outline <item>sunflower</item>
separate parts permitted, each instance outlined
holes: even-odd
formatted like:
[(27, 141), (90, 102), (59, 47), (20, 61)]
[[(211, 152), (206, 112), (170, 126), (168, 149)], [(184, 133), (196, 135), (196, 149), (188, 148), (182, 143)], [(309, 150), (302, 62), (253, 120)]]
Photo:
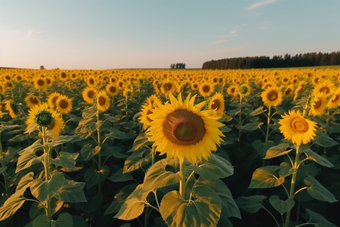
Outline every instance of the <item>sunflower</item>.
[(176, 86), (174, 82), (169, 80), (167, 80), (163, 82), (160, 89), (163, 94), (167, 96), (171, 94), (176, 90)]
[(97, 86), (99, 82), (95, 76), (92, 75), (88, 78), (87, 78), (86, 82), (88, 86), (92, 88)]
[(0, 94), (3, 94), (5, 91), (5, 85), (2, 83), (0, 83)]
[(225, 107), (225, 101), (223, 95), (219, 92), (217, 92), (211, 99), (211, 101), (209, 103), (209, 109), (214, 110), (215, 113), (223, 115)]
[(303, 117), (299, 111), (295, 112), (294, 110), (290, 110), (288, 116), (286, 113), (279, 121), (280, 126), (279, 129), (286, 139), (290, 140), (295, 144), (298, 146), (302, 144), (306, 144), (313, 140), (316, 135), (315, 133), (316, 129), (316, 122), (307, 119)]
[(211, 110), (200, 110), (205, 105), (205, 101), (194, 106), (195, 96), (193, 97), (189, 94), (183, 103), (181, 92), (178, 96), (178, 100), (171, 94), (169, 95), (171, 104), (167, 103), (153, 110), (153, 113), (148, 115), (148, 116), (152, 121), (147, 133), (150, 141), (154, 141), (154, 145), (161, 154), (167, 154), (169, 158), (178, 158), (182, 163), (186, 159), (194, 164), (203, 158), (207, 160), (210, 156), (211, 152), (217, 150), (216, 144), (220, 145), (223, 135), (219, 128), (224, 125), (218, 121), (219, 117), (213, 116), (211, 114)]
[(152, 95), (148, 97), (145, 102), (147, 106), (148, 105), (151, 106), (153, 108), (159, 107), (162, 104), (159, 98), (156, 95)]
[(237, 87), (234, 85), (232, 85), (228, 87), (227, 92), (228, 94), (232, 96), (236, 96), (236, 91)]
[(41, 102), (39, 98), (40, 97), (38, 97), (34, 95), (30, 94), (25, 97), (25, 101), (28, 107), (31, 108), (36, 105), (39, 105)]
[(119, 88), (115, 85), (117, 84), (112, 83), (108, 83), (110, 84), (107, 84), (106, 88), (106, 92), (111, 96), (116, 96), (119, 92)]
[(82, 93), (83, 98), (87, 103), (92, 104), (93, 104), (93, 98), (94, 96), (97, 92), (97, 90), (93, 88), (89, 87), (88, 87), (84, 89)]
[(293, 93), (294, 85), (290, 84), (292, 85), (290, 85), (285, 89), (283, 93), (284, 97), (288, 97), (292, 95)]
[(34, 87), (37, 89), (43, 89), (47, 88), (47, 82), (46, 84), (45, 78), (39, 77), (38, 77), (34, 79), (33, 84), (34, 82)]
[(67, 81), (69, 76), (68, 75), (66, 72), (62, 71), (61, 73), (60, 71), (59, 79), (62, 81)]
[(141, 115), (139, 118), (140, 122), (143, 124), (143, 128), (144, 130), (148, 128), (150, 125), (152, 121), (152, 120), (147, 116), (153, 112), (151, 111), (155, 109), (150, 105), (147, 104), (142, 106)]
[(59, 95), (57, 99), (56, 100), (56, 108), (59, 113), (65, 114), (69, 113), (72, 109), (72, 103), (71, 98), (70, 100), (67, 96), (63, 95)]
[(9, 113), (10, 117), (14, 119), (14, 118), (18, 117), (19, 113), (19, 111), (17, 105), (18, 104), (15, 104), (12, 100), (9, 100), (5, 101), (5, 108)]
[(267, 107), (271, 106), (275, 107), (281, 104), (282, 100), (282, 93), (279, 87), (273, 85), (273, 86), (268, 87), (266, 90), (261, 93), (262, 100)]
[(327, 103), (327, 108), (332, 109), (332, 108), (336, 108), (340, 106), (340, 88), (339, 88), (333, 93), (332, 97), (329, 100), (328, 105)]
[(110, 99), (106, 92), (106, 91), (103, 90), (103, 91), (98, 92), (98, 94), (96, 94), (96, 98), (97, 108), (100, 112), (105, 112), (110, 106)]
[(238, 87), (238, 92), (240, 96), (245, 97), (249, 96), (251, 92), (251, 89), (249, 85), (247, 84), (243, 84)]
[(335, 86), (333, 82), (329, 80), (327, 80), (323, 81), (323, 82), (316, 85), (313, 91), (314, 95), (318, 95), (317, 94), (322, 92), (323, 93), (324, 93), (327, 98), (329, 96), (334, 92)]
[(323, 114), (326, 108), (326, 95), (323, 93), (317, 93), (319, 94), (315, 95), (311, 102), (310, 114), (312, 114), (314, 116), (319, 116)]
[(50, 94), (47, 99), (48, 106), (51, 108), (54, 108), (56, 103), (56, 101), (61, 94), (57, 92), (54, 92)]
[(204, 97), (209, 97), (212, 93), (214, 91), (214, 87), (213, 85), (208, 83), (209, 82), (204, 82), (206, 83), (202, 83), (199, 88), (199, 93)]
[(64, 122), (59, 113), (58, 113), (52, 109), (46, 104), (48, 103), (44, 103), (37, 105), (30, 109), (28, 118), (26, 121), (26, 126), (27, 124), (26, 132), (30, 127), (39, 126), (46, 127), (48, 134), (49, 135), (57, 137), (60, 133), (64, 126)]
[(4, 83), (6, 88), (9, 88), (10, 90), (14, 90), (15, 86), (12, 81), (8, 81)]

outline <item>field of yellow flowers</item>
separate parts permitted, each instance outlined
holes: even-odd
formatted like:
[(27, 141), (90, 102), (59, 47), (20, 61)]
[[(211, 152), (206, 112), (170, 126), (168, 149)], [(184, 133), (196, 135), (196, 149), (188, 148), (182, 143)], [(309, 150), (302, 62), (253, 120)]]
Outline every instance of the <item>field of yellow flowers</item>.
[(340, 69), (234, 70), (66, 70), (0, 69), (0, 188), (1, 192), (0, 209), (0, 226), (52, 227), (157, 226), (185, 227), (222, 226), (284, 227), (295, 226), (339, 226), (340, 170)]

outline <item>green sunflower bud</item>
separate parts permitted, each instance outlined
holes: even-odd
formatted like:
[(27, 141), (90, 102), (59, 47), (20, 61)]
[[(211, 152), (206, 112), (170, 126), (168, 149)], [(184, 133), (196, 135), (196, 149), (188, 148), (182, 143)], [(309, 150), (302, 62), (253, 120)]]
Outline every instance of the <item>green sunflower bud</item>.
[(35, 117), (35, 121), (38, 125), (42, 126), (47, 127), (52, 124), (54, 120), (51, 113), (49, 111), (43, 110), (39, 112)]

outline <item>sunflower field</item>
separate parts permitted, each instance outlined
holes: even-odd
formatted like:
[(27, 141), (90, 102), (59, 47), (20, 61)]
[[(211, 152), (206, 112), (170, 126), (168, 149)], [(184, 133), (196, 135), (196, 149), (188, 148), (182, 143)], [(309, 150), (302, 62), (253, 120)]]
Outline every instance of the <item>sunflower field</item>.
[(340, 186), (340, 69), (238, 70), (120, 70), (0, 69), (0, 188), (1, 192), (0, 209), (0, 226), (50, 227), (123, 226), (159, 227), (250, 226), (254, 227), (325, 226), (340, 226), (339, 208)]

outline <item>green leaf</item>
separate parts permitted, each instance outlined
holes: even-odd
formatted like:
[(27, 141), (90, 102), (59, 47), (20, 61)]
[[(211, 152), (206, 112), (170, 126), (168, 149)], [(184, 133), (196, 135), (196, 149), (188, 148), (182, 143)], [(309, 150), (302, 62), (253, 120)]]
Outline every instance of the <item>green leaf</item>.
[(44, 214), (37, 217), (33, 222), (33, 227), (73, 227), (73, 221), (72, 216), (68, 213), (61, 213), (58, 217), (58, 219), (56, 220), (48, 220), (46, 215)]
[(255, 196), (241, 197), (240, 197), (236, 199), (235, 200), (240, 209), (241, 209), (249, 213), (255, 213), (259, 211), (259, 209), (263, 207), (262, 202), (263, 200), (267, 198), (267, 196), (261, 195), (253, 195)]
[(234, 171), (233, 167), (229, 161), (216, 154), (213, 153), (207, 162), (205, 159), (196, 166), (192, 165), (192, 169), (201, 176), (207, 179), (211, 179), (224, 178), (230, 176), (234, 173)]
[(115, 117), (111, 116), (108, 114), (103, 114), (104, 118), (111, 122), (114, 122), (112, 123), (119, 121), (119, 119)]
[(105, 137), (109, 137), (110, 138), (122, 140), (129, 139), (129, 137), (126, 133), (119, 130), (119, 129), (112, 127), (114, 128), (111, 128), (107, 131), (111, 132), (109, 134), (105, 134)]
[(137, 151), (132, 152), (132, 154), (125, 160), (123, 169), (123, 173), (126, 173), (131, 172), (138, 169), (142, 166), (149, 164), (151, 161), (151, 152), (149, 148), (144, 147), (144, 148), (136, 150)]
[(10, 162), (15, 155), (18, 154), (18, 150), (15, 149), (11, 147), (8, 147), (7, 151), (4, 153), (3, 154), (3, 158), (5, 163), (6, 163)]
[(283, 175), (285, 177), (289, 176), (293, 173), (293, 169), (290, 164), (286, 162), (282, 162), (280, 165), (280, 170), (279, 175)]
[(33, 180), (34, 173), (32, 172), (30, 172), (28, 173), (22, 177), (18, 183), (17, 187), (16, 188), (16, 193), (19, 192), (22, 194), (23, 194), (25, 190), (29, 187), (30, 187), (30, 186), (34, 179)]
[(280, 166), (264, 166), (266, 167), (261, 167), (256, 169), (252, 176), (251, 182), (249, 188), (269, 188), (276, 187), (284, 183), (285, 179), (281, 174), (278, 178), (277, 174), (280, 170)]
[(324, 217), (317, 213), (307, 208), (306, 207), (306, 211), (310, 218), (310, 220), (308, 220), (308, 222), (314, 224), (315, 227), (336, 227), (336, 225), (335, 225), (324, 218)]
[(273, 141), (268, 141), (268, 143), (267, 144), (262, 142), (260, 141), (262, 140), (255, 140), (252, 144), (253, 147), (262, 158), (266, 156), (265, 155), (268, 149), (273, 146), (275, 145)]
[(129, 173), (124, 174), (122, 168), (118, 169), (120, 170), (115, 171), (115, 173), (108, 178), (107, 179), (113, 182), (125, 182), (133, 179), (131, 174)]
[(51, 158), (50, 161), (53, 164), (57, 166), (59, 166), (71, 169), (71, 170), (75, 170), (75, 161), (79, 155), (79, 153), (70, 153), (61, 151), (57, 157), (55, 159)]
[(281, 214), (282, 217), (288, 210), (290, 210), (294, 207), (295, 203), (296, 202), (292, 199), (282, 200), (276, 195), (272, 195), (269, 199), (270, 204)]
[(228, 187), (222, 180), (218, 179), (204, 179), (203, 177), (199, 177), (195, 184), (200, 185), (205, 185), (211, 187), (217, 194), (220, 197), (220, 201), (222, 206), (222, 211), (221, 216), (232, 217), (236, 217), (240, 219), (241, 219), (241, 216), (240, 211), (233, 197), (231, 192)]
[(82, 207), (82, 211), (86, 213), (91, 213), (95, 211), (102, 205), (103, 199), (103, 193), (99, 192), (98, 191), (95, 195), (91, 195), (88, 201), (88, 202), (78, 204)]
[(289, 146), (290, 145), (286, 143), (282, 143), (280, 144), (272, 147), (268, 149), (265, 157), (263, 158), (265, 159), (269, 159), (281, 156), (289, 153), (292, 149), (286, 150)]
[(129, 184), (122, 188), (120, 192), (117, 193), (114, 197), (113, 201), (107, 209), (104, 214), (105, 215), (112, 213), (118, 212), (121, 206), (125, 201), (126, 199), (132, 192), (136, 187), (136, 185), (134, 184)]
[(313, 143), (319, 145), (323, 147), (330, 147), (340, 144), (334, 140), (326, 134), (320, 131), (316, 131), (316, 136), (314, 140), (313, 139)]
[(168, 225), (170, 227), (197, 226), (216, 226), (219, 220), (221, 212), (221, 207), (220, 200), (218, 196), (214, 191), (214, 190), (207, 186), (198, 186), (193, 189), (193, 197), (189, 200), (183, 200), (181, 196), (178, 191), (172, 191), (166, 194), (163, 198), (160, 205), (160, 212), (163, 219)]
[(143, 189), (143, 185), (141, 184), (136, 187), (136, 188), (127, 198), (116, 215), (113, 217), (123, 220), (131, 220), (136, 218), (142, 214), (144, 210), (144, 206), (146, 202), (146, 199), (150, 191), (146, 190)]
[(131, 151), (135, 151), (143, 147), (143, 146), (147, 146), (152, 144), (153, 143), (149, 141), (147, 135), (144, 133), (142, 133), (138, 135), (134, 141), (133, 145), (131, 149)]
[(72, 180), (69, 180), (65, 179), (64, 183), (61, 188), (57, 191), (54, 196), (58, 199), (62, 201), (70, 203), (87, 202), (83, 189), (85, 185), (85, 183), (81, 182), (76, 182)]
[(51, 143), (49, 143), (53, 146), (51, 147), (55, 147), (59, 145), (64, 144), (68, 142), (69, 142), (75, 138), (75, 136), (65, 135), (62, 136), (54, 137)]
[(40, 157), (37, 157), (35, 154), (35, 149), (38, 149), (42, 147), (41, 143), (40, 145), (40, 140), (39, 140), (30, 146), (32, 148), (28, 149), (25, 149), (18, 153), (20, 154), (20, 155), (17, 162), (17, 166), (15, 172), (15, 173), (19, 173), (18, 172), (28, 168), (35, 164), (40, 163)]
[(243, 131), (247, 131), (249, 132), (254, 131), (259, 128), (260, 128), (261, 125), (263, 125), (263, 122), (252, 122), (254, 123), (249, 123), (245, 124), (242, 128)]
[(258, 107), (256, 110), (255, 110), (250, 113), (249, 115), (252, 116), (256, 116), (265, 112), (265, 110), (263, 110), (263, 106)]
[(304, 183), (308, 186), (307, 191), (310, 196), (318, 200), (333, 203), (337, 201), (338, 201), (331, 192), (319, 183), (315, 178), (311, 176), (307, 176), (307, 178), (305, 178)]
[(8, 166), (2, 166), (0, 169), (0, 174), (4, 173), (6, 171), (7, 167)]
[(84, 174), (84, 178), (86, 183), (87, 189), (88, 189), (102, 181), (106, 179), (110, 172), (110, 170), (108, 166), (104, 165), (105, 166), (102, 166), (101, 170), (97, 171), (94, 167), (91, 167), (86, 170)]
[(84, 161), (86, 161), (91, 160), (94, 156), (100, 152), (101, 148), (100, 146), (95, 146), (97, 147), (92, 148), (92, 144), (88, 143), (89, 144), (85, 144), (80, 151), (81, 156)]
[(166, 167), (169, 166), (173, 167), (174, 170), (176, 166), (176, 160), (172, 158), (169, 162), (167, 159), (162, 159), (149, 168), (146, 173), (144, 178), (144, 182), (143, 185), (144, 189), (149, 190), (160, 188), (171, 185), (179, 183), (182, 177), (180, 172), (175, 173), (175, 172), (170, 171), (166, 170)]
[(22, 193), (15, 193), (10, 196), (0, 208), (0, 221), (2, 221), (6, 219), (15, 214), (16, 211), (22, 206), (25, 201), (25, 198), (20, 194)]
[(32, 195), (38, 199), (40, 201), (46, 201), (54, 196), (54, 195), (62, 186), (64, 184), (65, 178), (62, 173), (58, 172), (57, 172), (52, 175), (50, 180), (44, 181), (40, 178), (37, 178), (31, 183), (30, 188)]
[(307, 158), (308, 159), (312, 160), (321, 165), (329, 168), (332, 167), (334, 167), (332, 163), (331, 163), (325, 158), (316, 153), (309, 149), (307, 150), (302, 151), (306, 154)]

